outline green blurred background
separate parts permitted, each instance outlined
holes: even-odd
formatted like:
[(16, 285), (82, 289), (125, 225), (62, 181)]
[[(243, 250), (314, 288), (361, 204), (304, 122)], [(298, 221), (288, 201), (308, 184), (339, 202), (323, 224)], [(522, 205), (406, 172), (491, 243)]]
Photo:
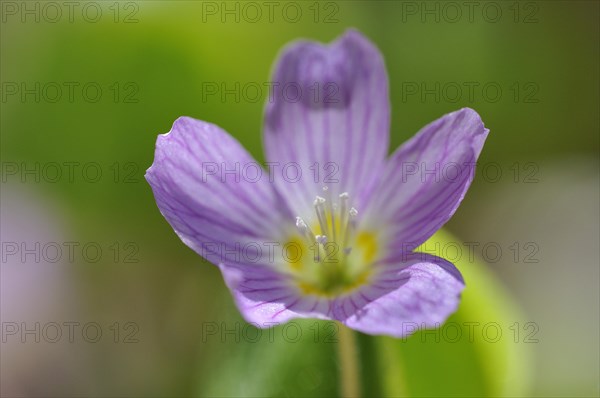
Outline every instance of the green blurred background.
[[(599, 3), (595, 1), (478, 2), (468, 3), (386, 1), (306, 2), (202, 2), (198, 1), (72, 2), (2, 1), (1, 49), (2, 265), (2, 328), (1, 383), (3, 396), (329, 396), (337, 394), (337, 369), (334, 325), (323, 322), (295, 322), (301, 336), (282, 326), (254, 341), (257, 331), (244, 325), (218, 271), (182, 244), (160, 214), (143, 174), (152, 163), (156, 136), (169, 130), (175, 118), (184, 115), (216, 123), (235, 136), (258, 160), (263, 161), (260, 134), (271, 66), (280, 48), (293, 39), (306, 38), (328, 42), (350, 27), (359, 29), (379, 47), (385, 58), (391, 84), (392, 150), (427, 123), (446, 113), (467, 106), (478, 110), (490, 132), (472, 188), (444, 234), (434, 236), (430, 247), (449, 247), (448, 242), (477, 242), (476, 261), (468, 258), (465, 245), (457, 262), (468, 284), (460, 311), (450, 319), (461, 329), (462, 339), (423, 331), (404, 341), (359, 335), (364, 395), (413, 396), (599, 396), (599, 196), (598, 179), (599, 119)], [(45, 335), (9, 334), (9, 326), (71, 322), (99, 324), (103, 333), (96, 343), (84, 340), (79, 330), (71, 342), (65, 335), (55, 343)], [(33, 256), (8, 255), (6, 242), (77, 242), (74, 259), (32, 262)], [(501, 338), (481, 334), (483, 325), (499, 324)], [(486, 245), (502, 248), (502, 255), (480, 250)], [(468, 339), (469, 324), (477, 323), (474, 339)], [(215, 96), (205, 90), (214, 83), (220, 88)], [(238, 93), (222, 96), (221, 85)], [(255, 85), (264, 87), (257, 99)]]

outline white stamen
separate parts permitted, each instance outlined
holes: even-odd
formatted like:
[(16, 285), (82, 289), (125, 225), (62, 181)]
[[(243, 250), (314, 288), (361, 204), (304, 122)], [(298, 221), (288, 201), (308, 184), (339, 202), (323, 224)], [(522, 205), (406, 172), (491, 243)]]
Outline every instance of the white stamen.
[(331, 193), (326, 185), (325, 187), (324, 185), (323, 190), (327, 196), (327, 200), (329, 213), (331, 217), (331, 226), (330, 230), (328, 227), (328, 233), (333, 237), (333, 241), (336, 241), (336, 236), (335, 215), (335, 206), (332, 200)]
[(350, 249), (348, 246), (348, 240), (350, 235), (354, 232), (356, 223), (355, 219), (358, 214), (358, 212), (353, 206), (348, 213), (349, 214), (349, 218), (347, 223), (346, 224), (346, 230), (342, 246), (347, 255), (348, 253), (349, 255), (351, 247)]
[(301, 217), (296, 217), (296, 225), (300, 232), (313, 244), (317, 243), (316, 242), (315, 236), (314, 234), (310, 228)]
[[(345, 257), (351, 253), (351, 247), (348, 247), (348, 243), (355, 232), (356, 226), (356, 218), (359, 212), (353, 207), (349, 207), (350, 201), (349, 194), (345, 192), (339, 195), (339, 200), (335, 203), (331, 197), (331, 192), (326, 185), (323, 189), (326, 198), (317, 195), (313, 203), (321, 231), (321, 234), (315, 235), (302, 217), (296, 217), (296, 225), (298, 229), (302, 234), (311, 244), (316, 245), (315, 256), (315, 261), (320, 263), (325, 249), (325, 245), (329, 242), (336, 244), (340, 244), (338, 248), (341, 249), (342, 256)], [(339, 236), (337, 236), (338, 232), (335, 225), (339, 222)]]
[(300, 217), (296, 217), (296, 227), (302, 232), (304, 232), (307, 228), (307, 226), (303, 219)]
[(327, 243), (327, 236), (325, 235), (317, 235), (316, 238), (316, 240), (319, 244), (324, 245)]
[(346, 240), (346, 232), (343, 227), (346, 225), (348, 217), (348, 211), (349, 193), (345, 192), (339, 195), (340, 203), (340, 233), (342, 234), (341, 239), (342, 242)]
[(326, 201), (326, 199), (321, 197), (317, 196), (314, 202), (314, 206), (316, 211), (317, 216), (321, 229), (322, 234), (328, 234), (327, 224), (327, 220), (325, 212), (325, 208), (324, 204)]
[(335, 229), (337, 216), (334, 219), (334, 215), (338, 213), (338, 205), (334, 203), (333, 203), (331, 207), (332, 217), (332, 234), (335, 241), (336, 239), (337, 229), (336, 227)]

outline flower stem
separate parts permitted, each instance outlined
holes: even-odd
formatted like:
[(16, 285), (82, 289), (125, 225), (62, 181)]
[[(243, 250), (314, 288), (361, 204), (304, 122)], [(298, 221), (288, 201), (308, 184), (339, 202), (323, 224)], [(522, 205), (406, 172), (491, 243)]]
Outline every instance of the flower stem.
[(340, 324), (338, 339), (339, 381), (339, 390), (342, 397), (360, 397), (360, 377), (357, 346), (355, 333), (344, 325)]

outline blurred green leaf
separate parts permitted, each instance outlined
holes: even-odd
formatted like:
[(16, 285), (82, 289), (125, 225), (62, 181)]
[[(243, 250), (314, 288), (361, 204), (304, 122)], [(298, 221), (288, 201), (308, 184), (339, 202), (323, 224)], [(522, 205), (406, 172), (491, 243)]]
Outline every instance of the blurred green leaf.
[(522, 313), (488, 267), (477, 259), (470, 259), (465, 245), (447, 232), (440, 231), (419, 249), (435, 255), (452, 252), (451, 248), (457, 245), (463, 248), (461, 257), (456, 260), (451, 258), (463, 275), (466, 284), (459, 310), (448, 319), (439, 329), (418, 331), (407, 339), (396, 339), (385, 337), (369, 337), (363, 340), (375, 340), (371, 344), (376, 348), (378, 360), (377, 373), (368, 376), (379, 379), (383, 386), (383, 395), (388, 396), (524, 396), (528, 392), (530, 380), (531, 342), (535, 342), (534, 329), (526, 327)]
[(337, 386), (337, 377), (335, 348), (334, 323), (307, 319), (295, 320), (271, 329), (257, 329), (238, 318), (222, 323), (210, 323), (204, 329), (204, 342), (212, 344), (205, 346), (212, 359), (217, 361), (208, 365), (200, 358), (201, 367), (196, 394), (202, 397), (223, 396), (256, 397), (280, 397), (335, 396)]

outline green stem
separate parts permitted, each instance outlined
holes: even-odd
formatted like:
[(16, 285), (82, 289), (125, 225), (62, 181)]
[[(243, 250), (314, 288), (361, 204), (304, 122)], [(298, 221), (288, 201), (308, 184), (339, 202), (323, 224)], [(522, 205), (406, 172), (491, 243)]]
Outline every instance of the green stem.
[(353, 331), (340, 323), (338, 349), (339, 371), (339, 382), (341, 397), (360, 397), (360, 377), (357, 346), (356, 337)]

